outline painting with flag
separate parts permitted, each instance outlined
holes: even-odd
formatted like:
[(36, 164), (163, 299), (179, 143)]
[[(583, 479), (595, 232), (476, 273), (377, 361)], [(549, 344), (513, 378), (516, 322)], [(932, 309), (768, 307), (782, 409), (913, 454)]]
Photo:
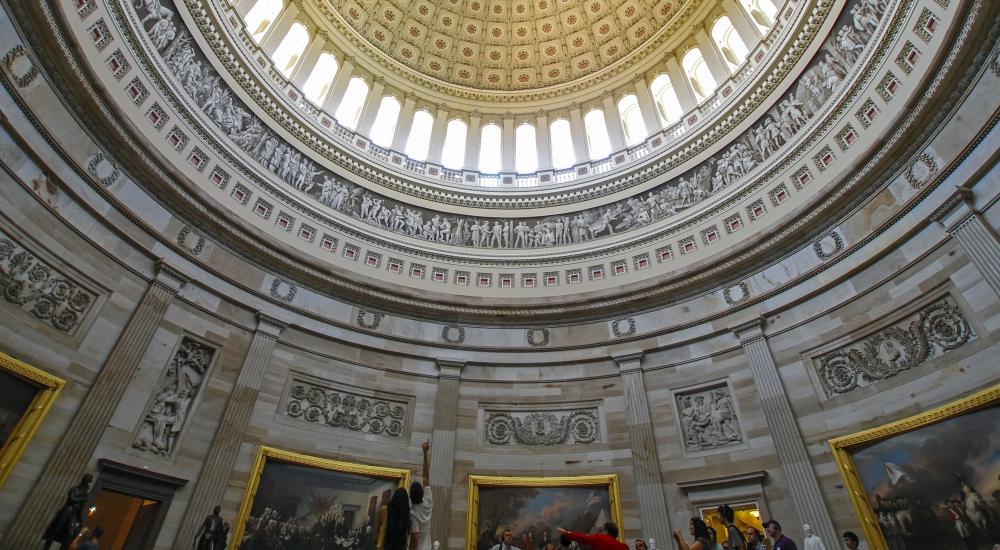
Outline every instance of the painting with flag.
[(832, 440), (830, 444), (870, 540), (883, 540), (885, 548), (892, 550), (952, 549), (991, 550), (1000, 540), (1000, 386), (995, 386), (959, 401), (888, 425)]

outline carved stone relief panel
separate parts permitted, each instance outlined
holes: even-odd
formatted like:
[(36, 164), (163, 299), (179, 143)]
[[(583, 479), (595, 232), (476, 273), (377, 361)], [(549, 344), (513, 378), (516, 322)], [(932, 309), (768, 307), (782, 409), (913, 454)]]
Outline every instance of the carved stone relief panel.
[(181, 340), (156, 386), (153, 400), (147, 407), (134, 436), (132, 447), (137, 450), (162, 456), (170, 456), (177, 447), (179, 438), (192, 411), (194, 402), (208, 377), (216, 349), (184, 335)]
[(698, 453), (717, 450), (729, 451), (733, 447), (745, 446), (746, 439), (741, 426), (737, 407), (727, 382), (721, 381), (673, 392), (676, 414), (685, 453)]
[(549, 446), (573, 444), (587, 444), (599, 442), (601, 438), (598, 406), (592, 406), (568, 409), (542, 410), (485, 410), (483, 415), (484, 421), (483, 431), (486, 443), (490, 446)]
[(58, 330), (72, 335), (95, 303), (97, 295), (71, 279), (29, 251), (5, 233), (0, 230), (0, 290), (3, 300), (35, 318), (52, 326)]
[(921, 365), (978, 338), (964, 313), (951, 296), (946, 296), (871, 335), (812, 358), (818, 379), (828, 398), (841, 395), (892, 377)]
[(404, 439), (411, 417), (412, 400), (404, 396), (372, 391), (333, 383), (297, 373), (292, 373), (284, 402), (279, 411), (286, 416), (297, 421), (323, 427), (381, 436), (395, 440)]

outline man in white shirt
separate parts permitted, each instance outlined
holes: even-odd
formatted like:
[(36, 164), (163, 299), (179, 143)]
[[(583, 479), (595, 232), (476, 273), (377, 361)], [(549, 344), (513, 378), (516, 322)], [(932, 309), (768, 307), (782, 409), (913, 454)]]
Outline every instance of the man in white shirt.
[(409, 494), (411, 499), (410, 514), (410, 550), (431, 550), (432, 544), (430, 529), (430, 523), (433, 505), (429, 474), (429, 453), (430, 445), (429, 440), (422, 444), (423, 458), (423, 484), (417, 481), (411, 483)]
[(499, 544), (493, 546), (490, 550), (521, 550), (512, 544), (513, 538), (513, 534), (510, 528), (505, 528), (502, 534), (501, 541)]

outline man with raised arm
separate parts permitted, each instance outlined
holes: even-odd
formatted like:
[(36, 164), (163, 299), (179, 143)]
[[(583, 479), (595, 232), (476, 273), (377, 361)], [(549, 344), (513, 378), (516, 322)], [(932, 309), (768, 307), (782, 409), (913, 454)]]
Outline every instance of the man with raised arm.
[(422, 444), (423, 458), (422, 472), (423, 476), (422, 483), (415, 481), (411, 484), (409, 493), (411, 502), (410, 513), (410, 550), (431, 550), (432, 544), (430, 529), (430, 522), (433, 505), (429, 471), (429, 454), (430, 444), (429, 440)]
[(557, 528), (557, 532), (568, 540), (576, 542), (582, 545), (587, 545), (593, 550), (630, 550), (628, 546), (617, 539), (618, 533), (618, 528), (616, 524), (612, 522), (606, 522), (596, 534), (590, 535), (569, 531), (562, 528)]

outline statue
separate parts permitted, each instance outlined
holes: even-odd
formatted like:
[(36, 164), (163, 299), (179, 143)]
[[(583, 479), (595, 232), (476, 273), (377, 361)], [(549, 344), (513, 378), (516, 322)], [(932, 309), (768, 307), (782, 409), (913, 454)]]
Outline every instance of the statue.
[(197, 550), (218, 550), (225, 548), (225, 544), (219, 545), (220, 539), (224, 540), (228, 535), (228, 530), (224, 528), (224, 523), (220, 515), (220, 506), (215, 506), (211, 515), (206, 516), (196, 536), (196, 546)]
[(804, 550), (826, 550), (823, 542), (819, 537), (814, 534), (810, 525), (804, 523), (803, 527), (804, 539)]
[(91, 474), (85, 474), (78, 485), (69, 490), (65, 504), (56, 514), (47, 527), (42, 537), (44, 544), (43, 549), (48, 550), (54, 542), (58, 542), (61, 548), (68, 548), (80, 531), (84, 523), (83, 512), (85, 503), (89, 496), (92, 479)]

